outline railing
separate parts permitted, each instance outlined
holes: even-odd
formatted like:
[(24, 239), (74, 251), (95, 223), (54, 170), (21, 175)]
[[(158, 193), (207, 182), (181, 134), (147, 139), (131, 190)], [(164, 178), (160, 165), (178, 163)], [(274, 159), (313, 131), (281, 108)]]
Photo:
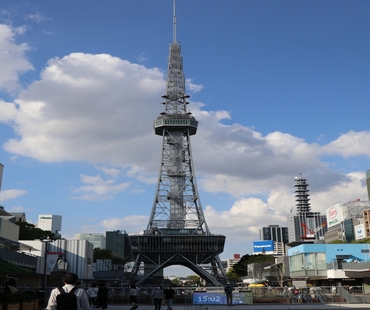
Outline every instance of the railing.
[[(268, 288), (266, 287), (250, 288), (249, 291), (252, 291), (253, 303), (270, 304), (298, 303), (317, 304), (370, 304), (370, 294), (366, 294), (360, 286), (352, 287), (351, 288), (338, 286), (335, 293), (332, 292), (332, 286), (328, 287), (304, 287), (299, 288), (299, 293), (295, 294), (293, 289), (277, 287)], [(174, 304), (192, 304), (194, 291), (201, 292), (224, 294), (224, 287), (208, 287), (204, 288), (188, 287), (183, 287), (179, 288), (173, 287), (176, 293), (174, 300)], [(109, 291), (108, 302), (112, 304), (129, 304), (129, 288), (115, 287), (108, 287)], [(153, 302), (152, 297), (152, 292), (156, 288), (147, 286), (138, 288), (138, 304), (150, 304)], [(48, 296), (53, 287), (48, 287), (46, 290), (46, 296)], [(240, 291), (234, 290), (235, 296), (240, 292), (247, 289), (242, 287)]]

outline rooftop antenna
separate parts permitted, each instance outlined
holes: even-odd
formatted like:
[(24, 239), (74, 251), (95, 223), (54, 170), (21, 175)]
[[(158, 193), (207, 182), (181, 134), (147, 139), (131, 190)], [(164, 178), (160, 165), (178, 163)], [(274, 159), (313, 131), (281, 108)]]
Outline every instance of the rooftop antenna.
[(176, 43), (176, 0), (173, 0), (173, 43)]

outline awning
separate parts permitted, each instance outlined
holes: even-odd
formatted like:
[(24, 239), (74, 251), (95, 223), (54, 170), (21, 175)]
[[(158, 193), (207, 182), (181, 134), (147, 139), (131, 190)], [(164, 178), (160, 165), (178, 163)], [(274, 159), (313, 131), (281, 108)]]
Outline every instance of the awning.
[(35, 272), (31, 269), (26, 267), (22, 267), (12, 263), (6, 261), (0, 260), (0, 272), (6, 272), (25, 273), (30, 273)]

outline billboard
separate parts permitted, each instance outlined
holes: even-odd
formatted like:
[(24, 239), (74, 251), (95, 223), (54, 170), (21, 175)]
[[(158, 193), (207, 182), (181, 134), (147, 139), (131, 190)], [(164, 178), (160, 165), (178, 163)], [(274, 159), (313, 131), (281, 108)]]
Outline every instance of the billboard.
[(253, 244), (253, 249), (254, 253), (262, 253), (263, 251), (263, 250), (267, 252), (269, 251), (273, 252), (274, 250), (274, 241), (272, 240), (265, 240), (261, 241), (254, 241)]
[(327, 227), (329, 228), (335, 225), (340, 224), (343, 220), (343, 213), (341, 204), (337, 203), (331, 207), (326, 209)]
[(358, 240), (366, 238), (366, 234), (365, 225), (364, 223), (362, 224), (357, 225), (354, 227), (355, 235), (355, 239)]

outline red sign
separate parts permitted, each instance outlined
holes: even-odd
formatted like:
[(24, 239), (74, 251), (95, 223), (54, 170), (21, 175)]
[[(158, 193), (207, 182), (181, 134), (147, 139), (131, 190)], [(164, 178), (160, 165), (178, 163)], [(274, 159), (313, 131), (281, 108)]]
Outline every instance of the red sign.
[(328, 214), (329, 214), (329, 218), (333, 219), (334, 218), (337, 216), (337, 211), (336, 207), (332, 207), (331, 209), (330, 207)]

